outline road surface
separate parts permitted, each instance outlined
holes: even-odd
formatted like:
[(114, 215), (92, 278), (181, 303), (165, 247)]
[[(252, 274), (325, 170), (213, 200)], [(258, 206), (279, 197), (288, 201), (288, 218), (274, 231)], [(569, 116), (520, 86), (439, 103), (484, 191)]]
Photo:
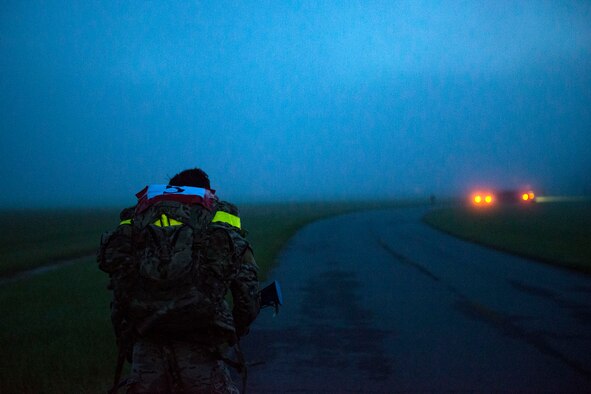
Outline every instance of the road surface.
[(472, 244), (434, 230), (419, 221), (428, 208), (406, 208), (402, 209), (354, 213), (316, 222), (304, 228), (292, 238), (280, 257), (280, 266), (270, 275), (281, 282), (286, 303), (278, 316), (272, 317), (272, 310), (263, 310), (241, 347), (251, 363), (263, 362), (249, 368), (248, 389), (250, 393), (273, 392), (399, 392), (476, 391), (591, 392), (591, 278)]

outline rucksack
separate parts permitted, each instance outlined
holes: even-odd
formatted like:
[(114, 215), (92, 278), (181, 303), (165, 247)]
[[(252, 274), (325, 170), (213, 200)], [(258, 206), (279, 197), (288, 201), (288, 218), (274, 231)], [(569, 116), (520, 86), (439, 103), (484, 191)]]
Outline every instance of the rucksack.
[(182, 202), (171, 198), (158, 200), (146, 206), (138, 205), (129, 218), (122, 221), (122, 225), (106, 241), (103, 249), (103, 263), (101, 268), (111, 274), (111, 287), (122, 314), (140, 335), (179, 334), (207, 328), (224, 311), (224, 297), (228, 284), (208, 274), (211, 268), (205, 267), (210, 240), (220, 238), (228, 242), (228, 250), (232, 250), (230, 267), (239, 266), (239, 256), (247, 245), (243, 238), (226, 223), (212, 223), (217, 212), (225, 213), (207, 204)]
[(176, 332), (193, 329), (214, 319), (217, 307), (202, 290), (200, 284), (201, 280), (198, 268), (203, 262), (207, 240), (207, 230), (212, 218), (212, 213), (199, 205), (191, 206), (174, 201), (163, 201), (155, 204), (134, 217), (132, 225), (132, 238), (135, 257), (137, 264), (137, 277), (131, 292), (127, 313), (135, 323), (136, 330), (142, 335), (150, 331)]

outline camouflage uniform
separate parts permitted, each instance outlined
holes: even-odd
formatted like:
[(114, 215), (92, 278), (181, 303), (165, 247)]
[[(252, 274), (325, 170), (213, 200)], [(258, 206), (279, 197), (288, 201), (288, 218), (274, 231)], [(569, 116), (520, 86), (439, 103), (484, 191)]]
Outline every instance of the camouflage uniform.
[[(132, 314), (127, 306), (129, 296), (134, 290), (134, 278), (130, 226), (122, 225), (113, 232), (108, 247), (103, 249), (99, 262), (102, 270), (110, 273), (113, 283), (119, 284), (112, 287), (114, 294), (112, 306), (112, 320), (119, 345), (127, 349), (127, 357), (132, 363), (132, 371), (127, 381), (129, 393), (238, 393), (237, 387), (233, 383), (226, 365), (221, 359), (225, 349), (236, 344), (238, 338), (247, 334), (249, 326), (259, 313), (257, 266), (252, 251), (241, 230), (223, 222), (209, 224), (205, 259), (198, 266), (199, 276), (204, 279), (200, 282), (212, 303), (217, 305), (214, 318), (195, 329), (181, 331), (161, 329), (150, 330), (143, 335), (138, 335)], [(237, 216), (237, 209), (231, 204), (217, 201), (213, 212), (220, 210)], [(123, 210), (120, 218), (124, 221), (133, 216), (133, 210)], [(233, 306), (231, 310), (225, 299), (228, 288), (232, 294)]]
[(216, 358), (211, 349), (202, 344), (180, 341), (171, 341), (164, 343), (153, 340), (139, 339), (134, 346), (132, 372), (128, 382), (128, 394), (143, 393), (239, 393), (231, 378), (228, 370), (224, 362)]

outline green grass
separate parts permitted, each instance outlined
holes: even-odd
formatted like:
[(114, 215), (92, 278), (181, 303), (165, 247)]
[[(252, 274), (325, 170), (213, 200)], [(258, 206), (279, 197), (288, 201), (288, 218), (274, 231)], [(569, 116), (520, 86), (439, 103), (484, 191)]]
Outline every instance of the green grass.
[(84, 256), (93, 253), (96, 249), (102, 232), (118, 223), (118, 211), (113, 209), (97, 209), (93, 210), (53, 210), (39, 211), (29, 210), (0, 212), (0, 220), (3, 230), (0, 236), (0, 275), (5, 276), (23, 270), (47, 264), (56, 261)]
[[(0, 346), (2, 353), (0, 360), (0, 393), (104, 393), (110, 386), (115, 365), (116, 351), (109, 319), (109, 307), (110, 293), (106, 290), (107, 276), (98, 270), (93, 257), (86, 257), (77, 263), (37, 276), (0, 286)], [(100, 234), (118, 223), (118, 212), (105, 210), (98, 212), (39, 212), (3, 213), (2, 218), (10, 233), (1, 237), (5, 254), (11, 241), (14, 249), (22, 249), (24, 260), (14, 260), (4, 272), (12, 272), (58, 259), (92, 254), (98, 245)], [(401, 203), (386, 203), (282, 204), (242, 207), (242, 223), (247, 228), (261, 270), (260, 277), (263, 282), (276, 260), (277, 254), (286, 241), (303, 225), (320, 218), (360, 209), (415, 204), (417, 202)], [(75, 253), (61, 248), (72, 242), (77, 245)], [(37, 249), (37, 255), (26, 252), (33, 244)], [(42, 229), (36, 228), (41, 223), (48, 231), (46, 238)]]
[(498, 206), (480, 210), (470, 207), (448, 208), (430, 212), (424, 218), (425, 222), (439, 229), (462, 238), (499, 249), (579, 271), (591, 274), (591, 206), (589, 202), (549, 203), (542, 204)]
[(0, 334), (0, 346), (4, 355), (0, 360), (0, 393), (91, 393), (106, 392), (108, 376), (112, 374), (116, 352), (109, 323), (109, 295), (105, 288), (105, 278), (96, 268), (93, 260), (86, 258), (81, 263), (22, 281), (7, 285), (0, 289), (0, 300), (2, 319)]

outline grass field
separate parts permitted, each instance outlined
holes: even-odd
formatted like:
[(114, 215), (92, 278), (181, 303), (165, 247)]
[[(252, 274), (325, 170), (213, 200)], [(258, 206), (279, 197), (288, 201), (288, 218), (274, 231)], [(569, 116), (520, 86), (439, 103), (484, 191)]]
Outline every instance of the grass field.
[(458, 207), (432, 211), (423, 218), (425, 222), (439, 229), (462, 238), (535, 259), (591, 274), (591, 202), (567, 202), (565, 203), (554, 203), (498, 206), (479, 210), (472, 207)]
[(89, 255), (94, 252), (100, 239), (100, 234), (118, 223), (118, 211), (111, 209), (87, 210), (53, 210), (37, 211), (33, 210), (11, 211), (0, 211), (0, 222), (5, 230), (0, 234), (0, 275), (5, 276), (9, 274), (57, 261)]
[[(106, 290), (107, 276), (97, 269), (93, 254), (99, 242), (100, 234), (118, 223), (118, 212), (111, 210), (92, 211), (6, 212), (1, 214), (0, 218), (7, 230), (0, 238), (0, 274), (4, 275), (62, 259), (84, 256), (78, 262), (44, 274), (0, 286), (0, 346), (2, 353), (0, 360), (0, 393), (104, 393), (110, 385), (115, 365), (116, 350), (109, 320), (110, 293)], [(282, 246), (303, 224), (332, 215), (362, 209), (417, 204), (417, 202), (399, 203), (351, 203), (281, 204), (261, 206), (245, 206), (242, 210), (242, 223), (248, 230), (261, 271), (261, 281), (265, 281)]]

